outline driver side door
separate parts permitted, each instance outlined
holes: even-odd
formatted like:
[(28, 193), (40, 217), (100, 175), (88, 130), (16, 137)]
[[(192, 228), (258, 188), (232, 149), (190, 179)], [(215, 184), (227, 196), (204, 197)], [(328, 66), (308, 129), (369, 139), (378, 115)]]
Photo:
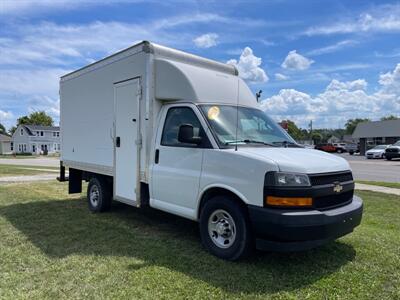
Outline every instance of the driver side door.
[[(150, 205), (156, 208), (190, 218), (195, 218), (203, 158), (205, 149), (212, 148), (198, 116), (191, 106), (173, 106), (168, 109), (165, 115), (161, 134), (157, 136), (155, 153), (152, 170), (151, 187), (151, 194)], [(194, 127), (194, 136), (202, 139), (200, 145), (183, 143), (178, 140), (179, 126), (188, 124)]]

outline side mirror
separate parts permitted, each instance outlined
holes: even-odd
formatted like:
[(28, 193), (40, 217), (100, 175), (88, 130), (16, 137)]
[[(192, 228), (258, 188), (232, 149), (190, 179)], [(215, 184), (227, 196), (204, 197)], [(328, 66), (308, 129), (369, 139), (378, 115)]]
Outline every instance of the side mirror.
[(193, 144), (199, 145), (200, 144), (202, 140), (201, 137), (194, 137), (194, 130), (192, 125), (188, 124), (184, 124), (179, 127), (178, 137), (178, 141), (182, 143)]

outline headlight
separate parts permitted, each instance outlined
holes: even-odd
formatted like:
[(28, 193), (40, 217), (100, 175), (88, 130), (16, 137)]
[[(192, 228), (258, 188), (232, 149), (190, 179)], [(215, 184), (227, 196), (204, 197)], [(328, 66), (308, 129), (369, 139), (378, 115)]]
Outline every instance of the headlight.
[(307, 174), (295, 173), (278, 172), (274, 172), (273, 175), (273, 182), (269, 182), (276, 186), (289, 187), (300, 187), (311, 186), (309, 178)]

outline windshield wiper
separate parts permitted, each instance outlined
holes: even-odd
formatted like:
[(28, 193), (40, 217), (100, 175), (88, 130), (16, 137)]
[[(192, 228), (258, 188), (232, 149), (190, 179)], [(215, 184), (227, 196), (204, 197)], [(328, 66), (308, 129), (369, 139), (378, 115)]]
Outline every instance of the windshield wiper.
[(238, 143), (255, 144), (261, 144), (270, 146), (274, 147), (278, 147), (276, 145), (269, 143), (261, 141), (254, 140), (248, 139), (242, 139), (244, 140), (241, 140), (226, 142), (225, 145), (235, 144)]
[(275, 141), (277, 142), (272, 142), (272, 145), (273, 143), (276, 147), (276, 144), (280, 144), (284, 146), (285, 148), (289, 146), (289, 145), (302, 148), (301, 146), (296, 143), (288, 141)]

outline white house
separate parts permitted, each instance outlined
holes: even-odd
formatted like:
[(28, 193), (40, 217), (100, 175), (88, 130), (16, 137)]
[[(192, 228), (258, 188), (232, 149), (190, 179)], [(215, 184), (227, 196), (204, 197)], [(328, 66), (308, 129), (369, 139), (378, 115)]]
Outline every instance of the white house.
[(19, 125), (16, 130), (12, 136), (12, 141), (11, 145), (13, 153), (25, 153), (40, 154), (47, 153), (56, 153), (60, 152), (60, 128), (52, 126), (28, 125)]
[(10, 154), (12, 153), (11, 146), (11, 137), (7, 136), (9, 135), (0, 134), (0, 155), (5, 154)]

